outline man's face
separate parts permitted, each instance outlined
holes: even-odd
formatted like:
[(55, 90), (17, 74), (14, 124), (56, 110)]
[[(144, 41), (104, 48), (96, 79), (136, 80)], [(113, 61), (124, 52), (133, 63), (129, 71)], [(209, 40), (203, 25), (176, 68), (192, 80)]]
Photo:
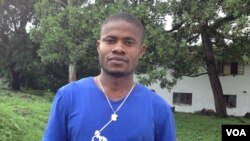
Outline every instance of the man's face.
[(130, 23), (120, 20), (116, 21), (113, 21), (109, 22), (104, 25), (103, 26), (101, 32), (100, 39), (97, 43), (97, 48), (99, 56), (99, 61), (103, 71), (108, 74), (114, 76), (118, 77), (125, 76), (133, 74), (134, 71), (138, 63), (139, 59), (140, 58), (141, 58), (144, 53), (145, 49), (144, 45), (142, 43), (142, 37), (143, 35), (141, 30), (134, 25)]

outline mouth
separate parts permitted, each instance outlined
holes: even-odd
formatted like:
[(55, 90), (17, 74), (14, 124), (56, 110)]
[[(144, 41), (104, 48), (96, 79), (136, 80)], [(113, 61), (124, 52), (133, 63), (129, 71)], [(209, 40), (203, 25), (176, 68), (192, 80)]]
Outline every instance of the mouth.
[(111, 56), (113, 57), (109, 57), (108, 60), (114, 63), (117, 63), (128, 62), (128, 59), (124, 57), (116, 56)]
[(120, 56), (111, 56), (113, 57), (109, 57), (108, 60), (111, 64), (116, 65), (122, 65), (128, 62), (128, 59), (124, 57)]

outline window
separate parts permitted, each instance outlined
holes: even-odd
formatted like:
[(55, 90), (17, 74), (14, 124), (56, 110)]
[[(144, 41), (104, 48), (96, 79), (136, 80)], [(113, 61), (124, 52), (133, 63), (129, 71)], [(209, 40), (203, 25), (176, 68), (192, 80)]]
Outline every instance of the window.
[(238, 74), (238, 63), (231, 63), (231, 68), (230, 66), (231, 72), (231, 74)]
[(173, 104), (182, 105), (192, 105), (192, 93), (180, 93), (174, 92), (173, 95)]
[(236, 95), (224, 95), (224, 97), (225, 103), (227, 108), (236, 108)]
[(230, 62), (226, 62), (222, 63), (219, 63), (217, 64), (218, 66), (219, 73), (223, 75), (233, 75), (244, 74), (244, 65), (236, 62), (228, 63)]

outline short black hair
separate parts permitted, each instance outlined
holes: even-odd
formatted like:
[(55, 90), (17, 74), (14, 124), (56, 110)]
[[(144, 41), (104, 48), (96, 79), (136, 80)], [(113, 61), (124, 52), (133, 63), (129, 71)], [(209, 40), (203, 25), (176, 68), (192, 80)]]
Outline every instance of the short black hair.
[(120, 12), (118, 13), (117, 13), (108, 17), (109, 18), (106, 18), (102, 24), (101, 28), (105, 25), (110, 22), (117, 21), (119, 20), (127, 22), (134, 25), (139, 28), (142, 32), (142, 41), (144, 40), (145, 32), (144, 26), (140, 20), (135, 16), (129, 13), (124, 12)]

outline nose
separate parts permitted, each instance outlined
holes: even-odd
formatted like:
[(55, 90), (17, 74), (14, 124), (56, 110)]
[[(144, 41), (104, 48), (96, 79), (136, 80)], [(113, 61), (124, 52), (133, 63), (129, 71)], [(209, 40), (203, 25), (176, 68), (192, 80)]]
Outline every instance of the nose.
[(125, 52), (125, 45), (120, 41), (121, 42), (117, 42), (114, 46), (112, 50), (113, 53), (120, 54), (124, 54)]

